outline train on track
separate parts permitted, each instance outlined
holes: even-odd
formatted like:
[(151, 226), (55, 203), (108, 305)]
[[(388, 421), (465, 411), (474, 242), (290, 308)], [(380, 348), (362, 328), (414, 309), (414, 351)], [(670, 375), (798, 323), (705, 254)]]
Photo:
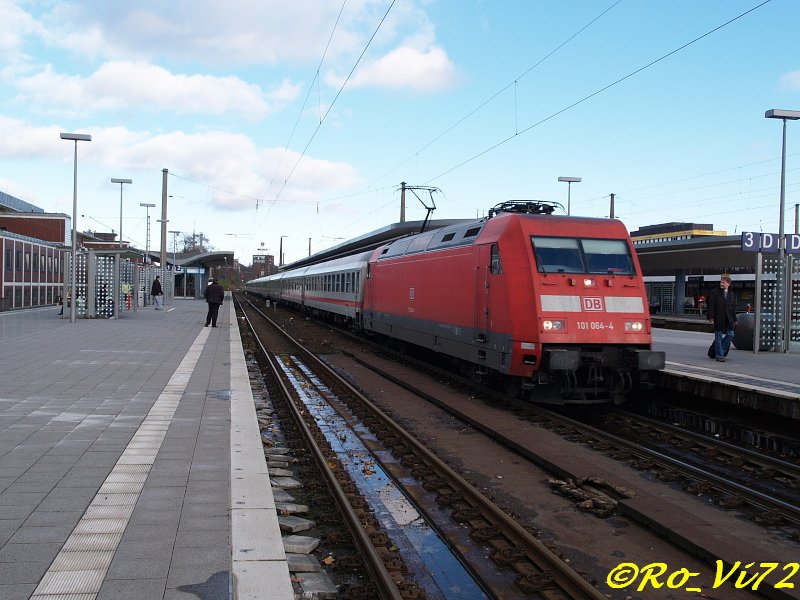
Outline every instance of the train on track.
[(246, 289), (271, 301), (292, 305), (305, 312), (347, 324), (359, 332), (422, 347), (442, 355), (475, 378), (498, 379), (510, 393), (523, 395), (537, 402), (561, 404), (621, 402), (636, 385), (647, 385), (650, 372), (664, 368), (664, 352), (653, 351), (647, 298), (639, 264), (625, 226), (617, 220), (553, 215), (555, 204), (536, 201), (510, 201), (495, 206), (486, 217), (396, 239), (378, 248), (281, 272), (247, 282)]

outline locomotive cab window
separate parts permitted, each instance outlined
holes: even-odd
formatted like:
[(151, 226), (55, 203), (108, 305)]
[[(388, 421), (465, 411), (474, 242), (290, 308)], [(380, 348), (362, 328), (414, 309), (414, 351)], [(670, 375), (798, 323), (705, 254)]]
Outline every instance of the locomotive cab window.
[(634, 271), (633, 264), (628, 246), (624, 240), (609, 240), (587, 239), (582, 241), (583, 248), (587, 263), (589, 273), (598, 274), (613, 274), (632, 275)]
[(538, 271), (545, 273), (579, 273), (634, 275), (633, 262), (626, 241), (619, 239), (586, 239), (531, 236)]
[(538, 271), (546, 273), (580, 273), (585, 272), (578, 240), (573, 238), (539, 237), (531, 237)]

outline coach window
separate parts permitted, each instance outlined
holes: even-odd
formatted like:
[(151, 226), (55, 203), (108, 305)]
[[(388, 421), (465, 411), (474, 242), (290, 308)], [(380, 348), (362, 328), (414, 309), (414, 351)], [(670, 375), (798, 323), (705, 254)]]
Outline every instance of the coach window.
[(27, 273), (31, 271), (31, 253), (29, 252), (25, 252), (24, 257), (24, 271)]
[(491, 263), (490, 272), (493, 274), (502, 274), (502, 268), (498, 244), (492, 244), (491, 249)]
[(13, 253), (11, 249), (9, 248), (10, 249), (6, 249), (5, 256), (5, 270), (10, 271), (13, 269), (13, 263), (12, 259), (13, 257)]
[(34, 251), (33, 256), (32, 271), (34, 272), (38, 272), (39, 270), (39, 253)]
[(15, 270), (17, 271), (21, 271), (22, 269), (22, 250), (16, 250), (15, 255)]

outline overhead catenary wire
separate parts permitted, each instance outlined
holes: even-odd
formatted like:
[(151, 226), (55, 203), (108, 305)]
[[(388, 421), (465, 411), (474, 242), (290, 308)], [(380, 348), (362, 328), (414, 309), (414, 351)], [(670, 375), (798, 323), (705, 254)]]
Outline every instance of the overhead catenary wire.
[(765, 0), (758, 5), (747, 10), (742, 13), (671, 51), (585, 96), (576, 101), (503, 139), (465, 160), (429, 179), (425, 183), (430, 183), (454, 171), (500, 147), (517, 137), (526, 133), (560, 115), (576, 107), (594, 97), (614, 87), (657, 64), (731, 24), (769, 3), (772, 0)]
[(392, 1), (362, 51), (325, 112), (303, 149), (275, 197), (271, 201), (269, 206), (272, 207), (277, 202), (309, 148), (330, 112), (335, 104), (363, 58), (389, 14), (396, 1)]
[[(383, 179), (410, 160), (418, 158), (419, 154), (433, 145), (486, 106), (511, 87), (515, 86), (522, 79), (572, 41), (615, 7), (623, 1), (617, 0), (576, 31), (510, 82), (481, 103), (416, 151), (410, 156), (401, 161), (382, 175), (377, 178), (362, 190), (344, 197), (349, 198), (372, 193), (375, 188), (374, 183)], [(319, 204), (338, 200), (343, 197), (338, 196), (321, 200)]]
[[(309, 87), (291, 131), (289, 138), (284, 148), (283, 153), (267, 186), (267, 195), (272, 187), (274, 181), (287, 154), (297, 128), (307, 105), (310, 96), (314, 88), (315, 82), (318, 83), (321, 69), (327, 55), (331, 42), (336, 31), (346, 4), (348, 0), (343, 1), (324, 50), (317, 66), (315, 74)], [(258, 204), (255, 208), (258, 209)]]
[(375, 180), (379, 181), (393, 172), (410, 160), (416, 157), (459, 126), (510, 88), (516, 86), (520, 80), (521, 80), (580, 35), (619, 4), (623, 0), (616, 0), (616, 1), (545, 55), (514, 79), (466, 114), (453, 124), (424, 145), (407, 158), (397, 164), (388, 171)]

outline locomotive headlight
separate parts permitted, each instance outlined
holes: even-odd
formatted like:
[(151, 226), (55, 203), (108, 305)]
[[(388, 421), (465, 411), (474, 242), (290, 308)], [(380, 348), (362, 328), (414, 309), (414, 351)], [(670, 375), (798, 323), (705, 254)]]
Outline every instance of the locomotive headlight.
[(640, 321), (626, 321), (624, 325), (625, 332), (640, 332), (644, 330), (644, 323)]
[(595, 280), (591, 278), (584, 278), (583, 282), (584, 286), (584, 287), (591, 288), (595, 287)]
[(565, 328), (565, 320), (544, 320), (542, 324), (544, 331), (563, 331)]

